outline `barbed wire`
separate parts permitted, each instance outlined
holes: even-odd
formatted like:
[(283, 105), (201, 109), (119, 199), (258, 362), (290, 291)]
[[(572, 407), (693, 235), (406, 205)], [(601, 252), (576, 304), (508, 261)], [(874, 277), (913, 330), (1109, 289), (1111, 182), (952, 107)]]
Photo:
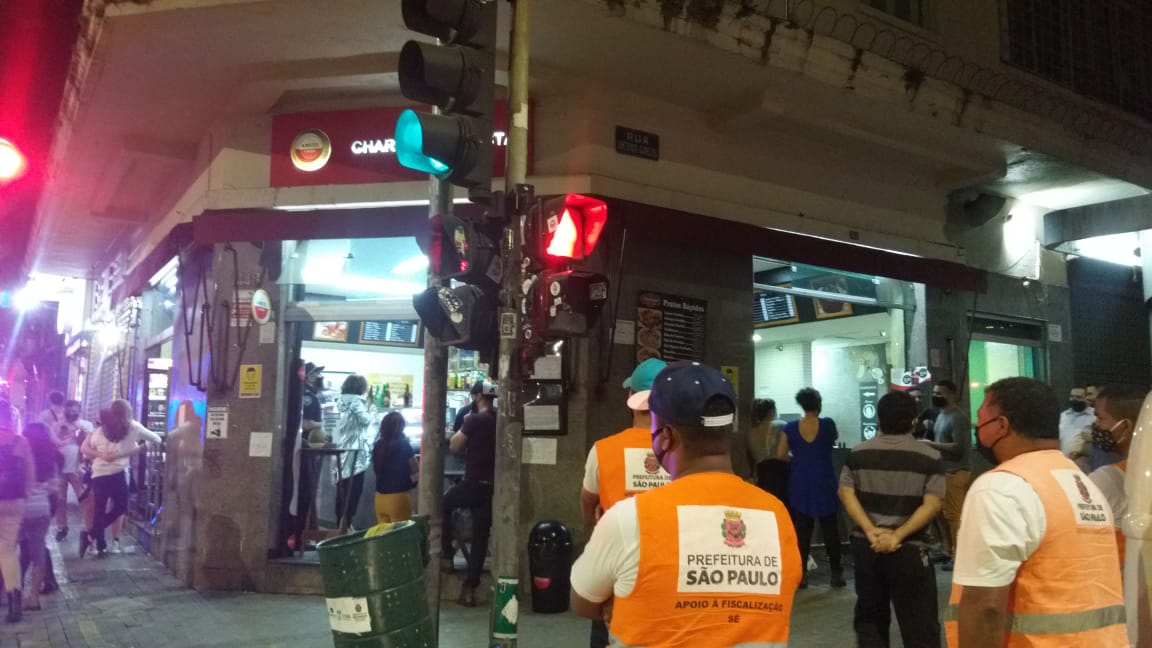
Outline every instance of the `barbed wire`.
[[(1082, 137), (1112, 144), (1135, 154), (1152, 153), (1152, 123), (1145, 127), (1119, 119), (1098, 109), (1083, 105), (1080, 101), (1099, 101), (1088, 97), (1078, 100), (1062, 96), (1058, 92), (975, 63), (892, 28), (811, 0), (737, 0), (733, 20), (741, 22), (755, 15), (772, 21), (772, 29), (781, 24), (845, 42), (858, 49), (889, 59), (925, 76), (954, 85), (965, 91), (1045, 118)], [(1134, 115), (1132, 120), (1143, 119)]]

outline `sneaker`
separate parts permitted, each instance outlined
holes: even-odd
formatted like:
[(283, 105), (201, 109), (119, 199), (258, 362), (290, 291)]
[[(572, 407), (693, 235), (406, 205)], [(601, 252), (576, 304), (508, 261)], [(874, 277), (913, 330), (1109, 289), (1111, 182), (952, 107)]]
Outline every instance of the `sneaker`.
[(116, 554), (122, 554), (123, 552), (120, 541), (119, 539), (114, 539), (112, 544), (109, 549), (109, 553)]
[(58, 543), (66, 539), (69, 533), (69, 527), (58, 528), (55, 535), (55, 539)]

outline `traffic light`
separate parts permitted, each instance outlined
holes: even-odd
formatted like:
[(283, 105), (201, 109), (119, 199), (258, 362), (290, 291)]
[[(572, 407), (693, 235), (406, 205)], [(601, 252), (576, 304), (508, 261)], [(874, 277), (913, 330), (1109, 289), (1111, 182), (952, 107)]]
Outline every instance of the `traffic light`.
[(608, 298), (608, 278), (602, 274), (568, 270), (556, 273), (544, 271), (534, 285), (532, 312), (538, 317), (537, 334), (546, 337), (585, 336), (596, 323)]
[(525, 252), (535, 268), (558, 268), (591, 255), (604, 230), (608, 215), (607, 204), (602, 200), (577, 194), (568, 194), (535, 204), (529, 213), (525, 241)]
[(401, 50), (398, 68), (401, 91), (408, 99), (437, 106), (444, 112), (438, 115), (410, 110), (400, 113), (395, 130), (397, 160), (405, 167), (432, 175), (468, 189), (473, 201), (485, 202), (491, 193), (497, 4), (496, 0), (402, 0), (402, 17), (408, 29), (440, 39), (443, 45), (408, 40)]
[(0, 183), (11, 181), (22, 175), (26, 168), (26, 161), (24, 156), (20, 151), (13, 143), (6, 139), (0, 138)]
[(445, 279), (455, 279), (464, 283), (475, 284), (487, 289), (495, 289), (499, 284), (503, 268), (498, 246), (501, 224), (497, 219), (467, 220), (451, 215), (437, 215), (430, 220), (430, 234), (428, 240), (420, 242), (422, 250), (428, 257), (431, 273)]
[(429, 288), (413, 297), (413, 305), (428, 333), (444, 344), (450, 344), (460, 348), (480, 351), (482, 355), (494, 352), (497, 342), (497, 319), (498, 301), (494, 293), (483, 290), (477, 286), (465, 284), (452, 288), (446, 286), (438, 288)]

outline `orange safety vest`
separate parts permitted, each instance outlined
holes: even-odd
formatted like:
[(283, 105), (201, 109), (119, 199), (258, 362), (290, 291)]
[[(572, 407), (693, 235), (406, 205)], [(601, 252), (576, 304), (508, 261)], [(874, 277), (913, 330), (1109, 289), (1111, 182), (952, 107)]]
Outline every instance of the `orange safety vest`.
[(787, 646), (793, 599), (803, 573), (795, 531), (786, 508), (779, 500), (732, 473), (696, 473), (673, 481), (670, 485), (636, 496), (639, 537), (639, 562), (634, 588), (628, 596), (615, 598), (610, 630), (617, 646), (660, 648), (708, 646), (780, 647)]
[(631, 428), (597, 441), (594, 446), (597, 457), (600, 505), (605, 512), (621, 499), (670, 483), (670, 476), (661, 466), (652, 449), (652, 436), (650, 430), (642, 428)]
[[(1023, 478), (1038, 494), (1045, 512), (1046, 530), (1038, 548), (1019, 568), (1009, 594), (1008, 632), (1002, 645), (1009, 648), (1116, 648), (1128, 646), (1119, 563), (1116, 559), (1113, 520), (1106, 502), (1098, 489), (1073, 463), (1056, 450), (1024, 453), (993, 469), (1011, 473)], [(959, 648), (958, 607), (964, 587), (954, 584), (944, 617), (948, 646)]]

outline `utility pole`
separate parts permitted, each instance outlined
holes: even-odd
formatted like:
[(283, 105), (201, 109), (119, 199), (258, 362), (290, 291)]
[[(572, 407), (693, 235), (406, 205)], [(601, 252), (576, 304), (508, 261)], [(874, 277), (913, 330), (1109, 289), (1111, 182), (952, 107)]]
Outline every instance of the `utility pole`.
[[(424, 369), (422, 431), (418, 501), (418, 513), (428, 516), (428, 536), (430, 559), (424, 571), (428, 608), (432, 612), (433, 636), (439, 636), (440, 569), (441, 540), (443, 529), (443, 485), (445, 465), (448, 346), (429, 334), (424, 337)], [(429, 220), (439, 215), (447, 216), (452, 208), (452, 186), (446, 181), (430, 176)], [(438, 289), (443, 281), (429, 266), (428, 287)]]
[(530, 0), (514, 0), (512, 26), (509, 44), (509, 134), (505, 180), (508, 197), (508, 221), (503, 238), (504, 275), (501, 288), (501, 307), (499, 315), (499, 401), (493, 508), (493, 576), (495, 580), (491, 606), (491, 630), (490, 645), (513, 648), (517, 645), (518, 591), (520, 568), (520, 551), (525, 542), (521, 535), (522, 425), (519, 400), (522, 384), (519, 350), (523, 293), (523, 239), (522, 216), (529, 207), (520, 200), (526, 194), (521, 186), (526, 182), (528, 141), (529, 21)]

